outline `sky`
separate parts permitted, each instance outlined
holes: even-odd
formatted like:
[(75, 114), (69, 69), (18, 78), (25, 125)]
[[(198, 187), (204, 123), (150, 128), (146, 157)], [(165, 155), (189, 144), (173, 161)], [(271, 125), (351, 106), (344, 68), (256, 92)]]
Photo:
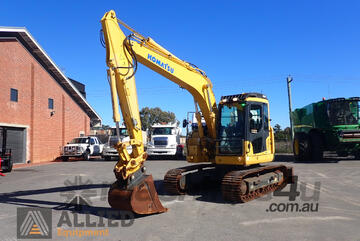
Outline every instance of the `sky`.
[[(26, 27), (40, 45), (67, 76), (85, 84), (88, 102), (102, 118), (104, 124), (113, 126), (110, 92), (106, 75), (105, 51), (99, 40), (101, 26), (100, 20), (107, 11), (113, 9), (119, 18), (144, 36), (150, 37), (176, 56), (201, 68), (211, 80), (217, 103), (222, 95), (229, 95), (247, 92), (261, 92), (269, 98), (272, 126), (279, 123), (282, 128), (289, 126), (288, 100), (286, 79), (289, 74), (294, 78), (291, 86), (293, 109), (328, 98), (360, 96), (360, 29), (360, 1), (273, 0), (243, 1), (185, 1), (65, 1), (12, 1), (2, 0), (0, 4), (0, 26)], [(194, 111), (193, 98), (187, 91), (139, 63), (138, 71), (135, 76), (138, 91), (139, 107), (159, 107), (163, 110), (174, 112), (180, 121), (186, 117), (188, 111)]]

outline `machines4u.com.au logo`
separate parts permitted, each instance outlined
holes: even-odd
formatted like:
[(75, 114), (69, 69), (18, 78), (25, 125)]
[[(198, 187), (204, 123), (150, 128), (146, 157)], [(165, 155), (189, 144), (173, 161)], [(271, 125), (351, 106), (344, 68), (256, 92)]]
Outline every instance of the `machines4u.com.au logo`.
[(52, 238), (52, 210), (45, 208), (17, 208), (17, 239), (48, 239)]

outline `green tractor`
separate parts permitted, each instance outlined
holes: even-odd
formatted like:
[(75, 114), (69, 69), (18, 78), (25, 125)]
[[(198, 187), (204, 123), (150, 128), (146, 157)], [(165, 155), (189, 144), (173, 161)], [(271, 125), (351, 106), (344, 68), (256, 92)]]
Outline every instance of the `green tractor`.
[(350, 155), (354, 155), (356, 159), (360, 159), (360, 97), (353, 97), (348, 99), (342, 98), (330, 99), (310, 104), (302, 108), (297, 109), (292, 112), (292, 117), (294, 129), (294, 137), (293, 148), (295, 160), (300, 162), (311, 161), (318, 161), (322, 159), (324, 151), (336, 151), (338, 156), (343, 157)]

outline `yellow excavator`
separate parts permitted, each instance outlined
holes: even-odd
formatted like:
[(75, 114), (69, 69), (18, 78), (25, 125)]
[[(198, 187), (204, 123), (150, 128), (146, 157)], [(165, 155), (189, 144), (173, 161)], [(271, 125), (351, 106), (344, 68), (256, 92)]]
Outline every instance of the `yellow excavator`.
[[(134, 76), (139, 62), (185, 89), (193, 96), (195, 105), (197, 123), (191, 123), (193, 127), (186, 140), (187, 161), (191, 163), (203, 163), (170, 170), (165, 174), (164, 183), (165, 190), (170, 194), (183, 194), (190, 190), (194, 182), (214, 179), (220, 182), (222, 193), (224, 200), (232, 202), (246, 202), (284, 187), (292, 181), (292, 168), (284, 165), (261, 165), (261, 163), (271, 162), (274, 158), (275, 147), (273, 130), (270, 125), (269, 104), (267, 97), (259, 93), (246, 93), (222, 96), (218, 105), (216, 103), (212, 83), (203, 71), (194, 65), (178, 58), (158, 44), (153, 39), (144, 37), (116, 17), (114, 10), (106, 13), (101, 20), (103, 35), (102, 42), (106, 50), (106, 63), (109, 68), (107, 72), (111, 90), (113, 113), (113, 118), (118, 130), (120, 120), (119, 105), (131, 140), (123, 143), (119, 142), (116, 146), (119, 153), (119, 160), (114, 167), (114, 171), (117, 181), (111, 185), (108, 196), (108, 202), (112, 208), (123, 210), (130, 210), (138, 214), (148, 214), (166, 212), (166, 208), (162, 206), (155, 188), (152, 176), (146, 174), (144, 163), (147, 157), (142, 137), (140, 116)], [(130, 32), (127, 37), (121, 29), (120, 24)], [(133, 147), (130, 155), (127, 150), (128, 145)], [(189, 125), (188, 121), (184, 120), (184, 126)]]

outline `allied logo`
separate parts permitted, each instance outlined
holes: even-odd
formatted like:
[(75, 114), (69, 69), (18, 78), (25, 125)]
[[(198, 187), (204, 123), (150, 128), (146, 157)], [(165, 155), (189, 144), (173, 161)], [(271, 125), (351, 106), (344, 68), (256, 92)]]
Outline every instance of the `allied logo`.
[(52, 239), (52, 210), (45, 208), (17, 208), (17, 239)]
[(61, 192), (60, 195), (61, 196), (66, 198), (65, 202), (68, 203), (68, 207), (70, 205), (74, 206), (76, 210), (81, 210), (83, 206), (88, 206), (92, 205), (91, 198), (97, 196), (97, 191), (92, 189), (88, 189), (87, 187), (93, 184), (91, 180), (87, 180), (83, 181), (81, 176), (75, 176), (74, 181), (69, 180), (65, 180), (64, 185), (71, 188), (73, 187), (77, 187), (76, 190), (72, 190)]

